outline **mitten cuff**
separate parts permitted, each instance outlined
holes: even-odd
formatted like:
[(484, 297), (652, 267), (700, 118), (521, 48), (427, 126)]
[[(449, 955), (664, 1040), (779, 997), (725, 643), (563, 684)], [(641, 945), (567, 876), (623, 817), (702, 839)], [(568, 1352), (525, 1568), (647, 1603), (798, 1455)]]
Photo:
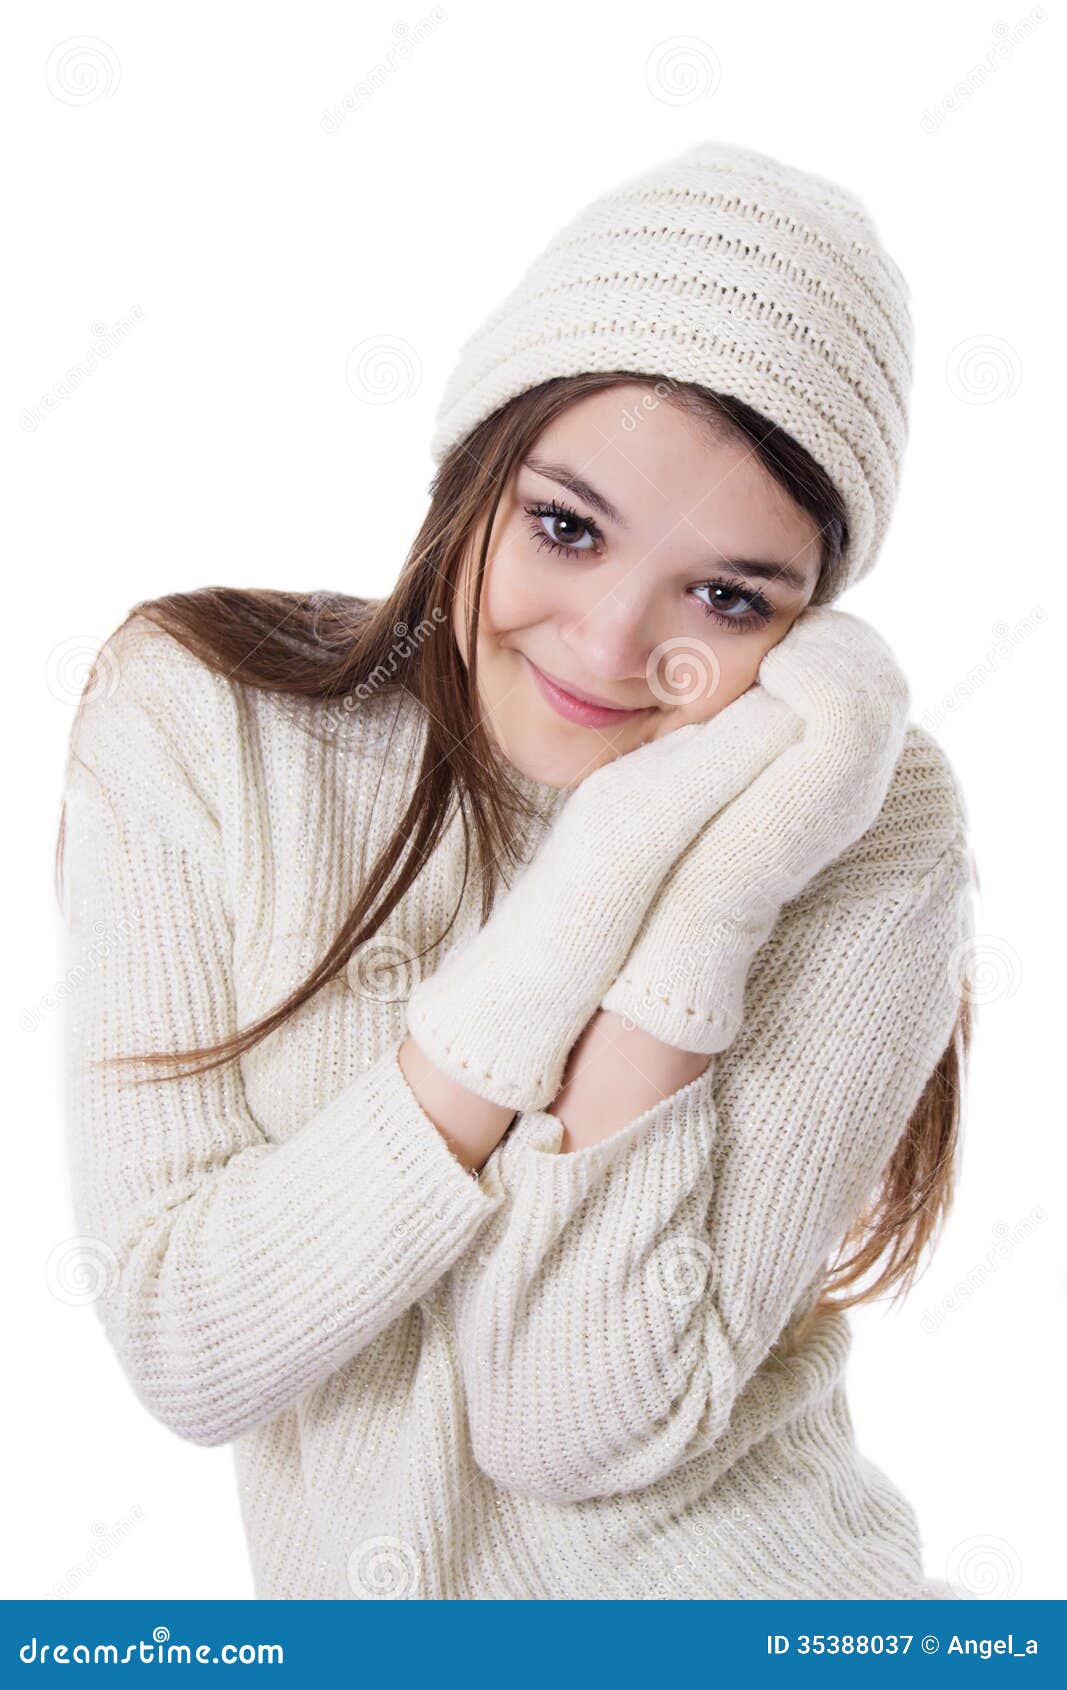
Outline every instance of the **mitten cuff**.
[(689, 1002), (691, 994), (670, 990), (664, 982), (641, 982), (625, 974), (615, 982), (603, 1000), (602, 1007), (615, 1013), (671, 1047), (695, 1053), (711, 1055), (726, 1049), (740, 1029), (743, 988), (725, 992), (721, 1003), (713, 1006)]
[(764, 917), (757, 923), (724, 921), (700, 944), (697, 957), (692, 943), (657, 953), (652, 944), (640, 941), (602, 1001), (602, 1007), (623, 1017), (672, 1047), (699, 1054), (714, 1055), (729, 1047), (742, 1026), (745, 987), (752, 960), (773, 922)]

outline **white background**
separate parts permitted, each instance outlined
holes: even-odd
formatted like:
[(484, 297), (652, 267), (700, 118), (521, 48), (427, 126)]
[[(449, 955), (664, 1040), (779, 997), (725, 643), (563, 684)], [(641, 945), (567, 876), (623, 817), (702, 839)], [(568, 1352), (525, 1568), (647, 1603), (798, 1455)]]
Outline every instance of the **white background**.
[[(872, 620), (889, 639), (912, 683), (914, 711), (941, 739), (964, 786), (979, 869), (977, 1038), (956, 1205), (930, 1266), (903, 1306), (859, 1310), (849, 1394), (860, 1447), (909, 1496), (918, 1513), (928, 1571), (993, 1597), (1062, 1598), (1065, 1295), (1062, 1070), (1063, 837), (1056, 827), (1062, 776), (1063, 194), (1052, 164), (1062, 80), (1060, 9), (963, 5), (536, 5), (210, 5), (194, 0), (175, 10), (94, 0), (21, 9), (1, 55), (8, 246), (5, 350), (7, 797), (3, 1122), (8, 1382), (2, 1397), (11, 1504), (3, 1532), (4, 1596), (241, 1597), (252, 1593), (228, 1450), (187, 1445), (148, 1417), (120, 1372), (92, 1308), (65, 1301), (56, 1264), (71, 1233), (60, 1082), (62, 938), (50, 875), (66, 736), (87, 659), (137, 599), (213, 583), (385, 593), (425, 510), (434, 409), (459, 347), (563, 221), (612, 184), (703, 139), (735, 140), (836, 178), (862, 195), (910, 283), (918, 333), (913, 423), (895, 522), (874, 574), (837, 603)], [(367, 340), (382, 392), (347, 376)], [(64, 394), (67, 372), (103, 341), (111, 352)]]

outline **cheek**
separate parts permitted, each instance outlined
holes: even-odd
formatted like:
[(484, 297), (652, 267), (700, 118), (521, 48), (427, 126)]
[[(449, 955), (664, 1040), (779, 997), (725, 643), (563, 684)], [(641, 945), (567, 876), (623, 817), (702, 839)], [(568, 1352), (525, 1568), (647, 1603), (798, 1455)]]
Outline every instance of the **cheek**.
[(552, 614), (552, 601), (541, 572), (523, 555), (519, 546), (513, 545), (503, 548), (490, 560), (483, 594), (482, 611), (488, 629), (499, 635), (540, 623)]
[(736, 698), (756, 680), (761, 661), (772, 640), (769, 635), (762, 633), (743, 635), (725, 631), (715, 645), (720, 667), (720, 679), (718, 692), (731, 699)]
[(769, 633), (747, 636), (722, 630), (701, 634), (692, 664), (680, 665), (677, 677), (679, 704), (670, 713), (671, 727), (709, 720), (742, 694), (756, 681), (763, 655), (775, 641)]
[(715, 649), (720, 665), (719, 685), (713, 698), (709, 701), (704, 714), (709, 717), (715, 714), (757, 682), (760, 666), (765, 655), (785, 637), (796, 618), (791, 615), (785, 620), (773, 619), (771, 625), (746, 636), (724, 633), (716, 643)]

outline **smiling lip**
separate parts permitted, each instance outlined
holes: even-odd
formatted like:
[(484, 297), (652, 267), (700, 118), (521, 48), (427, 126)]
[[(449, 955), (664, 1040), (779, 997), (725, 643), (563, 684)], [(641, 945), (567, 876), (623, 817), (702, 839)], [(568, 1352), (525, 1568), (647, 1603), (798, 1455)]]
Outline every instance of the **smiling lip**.
[(567, 690), (549, 676), (527, 657), (526, 659), (534, 679), (547, 702), (564, 718), (588, 726), (605, 726), (614, 725), (643, 713), (642, 709), (621, 709), (600, 704), (586, 697), (579, 696)]

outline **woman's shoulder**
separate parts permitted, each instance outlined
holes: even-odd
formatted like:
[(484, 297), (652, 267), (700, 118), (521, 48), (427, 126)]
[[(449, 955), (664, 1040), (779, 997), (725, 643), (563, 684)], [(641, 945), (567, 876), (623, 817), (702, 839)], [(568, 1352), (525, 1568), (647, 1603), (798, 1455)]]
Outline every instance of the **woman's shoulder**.
[(150, 829), (185, 845), (201, 845), (214, 826), (220, 753), (226, 716), (232, 705), (227, 680), (151, 619), (134, 612), (107, 637), (97, 652), (83, 689), (69, 735), (65, 795), (68, 810), (76, 804), (105, 806), (115, 825)]
[[(217, 834), (229, 795), (244, 788), (280, 751), (290, 769), (313, 766), (320, 780), (333, 763), (350, 780), (352, 767), (402, 737), (405, 744), (422, 722), (416, 703), (403, 689), (369, 689), (359, 698), (320, 702), (244, 683), (239, 666), (229, 671), (216, 667), (150, 617), (135, 611), (102, 643), (86, 684), (69, 738), (66, 791), (82, 797), (94, 789), (119, 819), (163, 833), (182, 844), (203, 843), (208, 832)], [(325, 760), (301, 756), (308, 735), (328, 747)]]
[(134, 611), (106, 638), (96, 654), (83, 692), (72, 736), (85, 744), (93, 735), (115, 732), (139, 719), (153, 719), (161, 729), (169, 726), (172, 745), (179, 750), (183, 739), (194, 737), (199, 729), (210, 725), (227, 698), (228, 680), (152, 618)]
[(964, 880), (974, 875), (967, 805), (960, 779), (944, 747), (925, 726), (910, 722), (881, 810), (869, 828), (810, 883), (795, 903), (830, 898), (905, 895), (909, 888), (919, 889), (948, 862)]

